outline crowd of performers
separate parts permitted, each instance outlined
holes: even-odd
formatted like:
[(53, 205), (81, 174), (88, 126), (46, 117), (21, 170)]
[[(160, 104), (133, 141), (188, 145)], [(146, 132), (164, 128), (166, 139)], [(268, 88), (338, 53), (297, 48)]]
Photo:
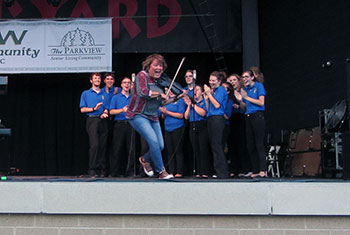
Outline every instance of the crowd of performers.
[[(264, 116), (266, 91), (263, 85), (263, 75), (257, 67), (244, 71), (241, 76), (234, 74), (227, 76), (222, 72), (215, 71), (210, 74), (208, 84), (200, 85), (196, 84), (196, 70), (187, 70), (185, 74), (186, 87), (180, 89), (172, 83), (165, 85), (159, 81), (164, 80), (167, 63), (161, 54), (151, 54), (142, 63), (142, 70), (135, 76), (122, 78), (120, 87), (114, 87), (115, 79), (113, 73), (105, 73), (103, 80), (99, 73), (91, 73), (90, 80), (92, 87), (88, 90), (83, 91), (80, 102), (80, 110), (87, 115), (86, 128), (89, 138), (89, 164), (88, 175), (92, 177), (105, 177), (136, 176), (139, 168), (143, 169), (143, 175), (165, 179), (185, 177), (188, 166), (188, 154), (184, 154), (184, 149), (188, 148), (186, 140), (189, 139), (192, 163), (191, 170), (195, 178), (217, 178), (244, 177), (248, 178), (267, 177), (266, 168), (266, 152), (264, 142), (265, 125)], [(136, 151), (136, 139), (140, 140), (140, 152)], [(102, 79), (105, 85), (101, 88)]]

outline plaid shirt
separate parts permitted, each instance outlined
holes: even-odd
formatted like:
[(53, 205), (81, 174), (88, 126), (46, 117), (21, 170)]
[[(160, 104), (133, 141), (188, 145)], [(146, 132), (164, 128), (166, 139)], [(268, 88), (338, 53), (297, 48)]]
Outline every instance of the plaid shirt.
[[(135, 115), (140, 114), (149, 119), (153, 121), (159, 121), (159, 119), (158, 115), (153, 116), (145, 114), (144, 113), (145, 108), (147, 104), (147, 102), (151, 100), (150, 91), (151, 91), (149, 87), (155, 85), (155, 80), (151, 78), (147, 72), (145, 71), (140, 71), (136, 77), (131, 99), (129, 103), (127, 112), (126, 113), (126, 118), (131, 119), (135, 116)], [(156, 98), (151, 98), (154, 99), (158, 99)]]

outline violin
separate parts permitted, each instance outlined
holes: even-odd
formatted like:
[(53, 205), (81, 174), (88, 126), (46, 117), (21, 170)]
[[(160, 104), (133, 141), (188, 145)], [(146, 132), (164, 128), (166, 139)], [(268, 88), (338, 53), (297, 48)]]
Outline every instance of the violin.
[[(156, 80), (157, 85), (162, 88), (169, 88), (170, 84), (171, 84), (172, 80), (167, 74), (163, 73), (161, 77)], [(182, 94), (182, 91), (183, 89), (179, 83), (175, 82), (174, 81), (172, 88), (171, 86), (171, 90), (176, 96)]]
[[(169, 88), (169, 87), (171, 84), (172, 80), (167, 74), (163, 73), (161, 77), (156, 80), (157, 85), (162, 88)], [(175, 81), (171, 87), (171, 91), (177, 96), (182, 94), (183, 93), (183, 89), (181, 85), (178, 83), (176, 82)], [(190, 99), (193, 104), (197, 103), (196, 102), (192, 96), (187, 95)]]

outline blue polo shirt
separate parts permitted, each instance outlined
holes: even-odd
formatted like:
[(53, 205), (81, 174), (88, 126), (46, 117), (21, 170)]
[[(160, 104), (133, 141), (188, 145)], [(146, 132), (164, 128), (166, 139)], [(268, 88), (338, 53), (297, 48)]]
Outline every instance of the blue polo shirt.
[[(229, 99), (228, 98), (225, 109), (225, 113), (228, 118), (229, 119), (230, 119), (231, 116), (233, 111), (233, 102), (234, 104), (233, 100)], [(228, 120), (225, 119), (225, 124), (228, 125), (230, 124), (229, 120)]]
[[(190, 110), (189, 122), (196, 122), (204, 120), (206, 120), (206, 116), (202, 116), (200, 115), (196, 112), (195, 111), (193, 107), (191, 107)], [(203, 99), (195, 104), (197, 105), (197, 106), (204, 109), (206, 111), (207, 111), (206, 104), (204, 99)]]
[(220, 87), (215, 88), (213, 94), (212, 94), (213, 96), (220, 105), (220, 106), (217, 110), (214, 106), (210, 100), (208, 100), (209, 104), (209, 109), (207, 113), (207, 117), (213, 116), (216, 115), (224, 115), (224, 113), (228, 97), (226, 90), (223, 86), (218, 86)]
[[(184, 120), (182, 117), (181, 119), (173, 117), (169, 115), (165, 114), (164, 121), (164, 127), (166, 131), (171, 132), (183, 126), (184, 124)], [(171, 103), (165, 106), (166, 109), (172, 112), (181, 113), (183, 114), (184, 113), (186, 109), (186, 105), (182, 98), (176, 102), (175, 103)]]
[(188, 93), (187, 94), (192, 98), (194, 98), (194, 88), (191, 90), (190, 91), (187, 85), (184, 89), (184, 90), (188, 90)]
[[(253, 82), (255, 83), (250, 87), (244, 87), (244, 89), (247, 93), (247, 96), (255, 99), (259, 99), (260, 96), (266, 96), (266, 91), (262, 83), (257, 82)], [(246, 105), (246, 109), (245, 114), (249, 114), (254, 113), (258, 111), (264, 111), (265, 109), (265, 105), (263, 106), (259, 106), (248, 101), (244, 99), (243, 100)]]
[[(122, 93), (121, 92), (116, 95), (113, 96), (112, 99), (110, 103), (109, 110), (116, 109), (120, 109), (129, 104), (129, 102), (131, 98), (131, 94), (127, 97)], [(115, 115), (114, 120), (127, 120), (125, 116), (125, 112), (122, 112), (122, 113)]]
[(102, 88), (99, 93), (97, 93), (91, 88), (88, 90), (86, 90), (82, 92), (80, 102), (80, 108), (86, 107), (90, 108), (94, 108), (99, 102), (103, 102), (103, 104), (99, 109), (92, 112), (89, 112), (85, 114), (87, 115), (98, 115), (102, 114), (105, 109), (108, 109), (107, 102), (107, 94)]
[[(116, 87), (115, 86), (111, 86), (113, 87), (109, 88), (109, 92), (108, 93), (106, 92), (107, 96), (108, 104), (107, 102), (108, 106), (109, 108), (109, 106), (113, 96), (115, 95), (114, 92), (114, 91)], [(118, 91), (117, 93), (118, 95), (121, 91), (122, 90), (121, 87), (117, 87)], [(105, 92), (105, 88), (107, 87), (101, 88), (104, 90)]]

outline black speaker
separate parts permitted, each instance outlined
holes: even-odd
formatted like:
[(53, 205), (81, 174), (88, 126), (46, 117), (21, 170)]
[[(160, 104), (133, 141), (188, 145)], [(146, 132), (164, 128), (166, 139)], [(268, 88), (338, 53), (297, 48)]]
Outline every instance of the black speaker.
[(343, 175), (344, 179), (350, 179), (350, 131), (346, 132), (343, 132), (342, 135), (342, 149), (343, 167)]

